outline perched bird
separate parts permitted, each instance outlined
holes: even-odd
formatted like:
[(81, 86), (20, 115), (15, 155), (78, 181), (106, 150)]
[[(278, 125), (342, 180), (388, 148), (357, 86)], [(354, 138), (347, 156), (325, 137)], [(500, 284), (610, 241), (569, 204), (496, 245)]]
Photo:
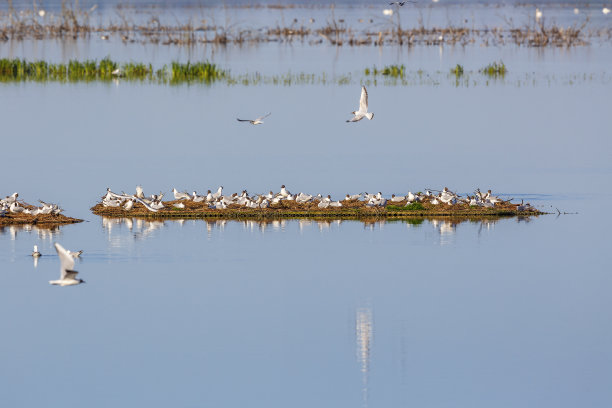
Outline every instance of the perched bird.
[(341, 202), (339, 201), (331, 201), (329, 204), (330, 207), (337, 207), (335, 208), (341, 207), (343, 206)]
[(77, 285), (81, 283), (85, 283), (85, 281), (81, 279), (76, 278), (77, 271), (73, 270), (74, 266), (74, 259), (69, 252), (58, 243), (55, 243), (54, 245), (59, 257), (60, 261), (60, 280), (52, 280), (48, 282), (52, 285), (67, 286), (73, 285)]
[(11, 213), (20, 213), (25, 211), (25, 208), (21, 206), (20, 206), (18, 202), (13, 202), (10, 206), (9, 210), (10, 210)]
[(31, 256), (36, 258), (41, 256), (42, 255), (38, 250), (38, 249), (37, 245), (34, 245), (32, 254), (31, 255)]
[(125, 76), (125, 72), (122, 69), (118, 68), (111, 72), (111, 76), (112, 75), (116, 77), (121, 77)]
[(222, 195), (223, 186), (219, 186), (217, 192), (212, 194), (212, 198), (216, 200), (217, 199), (221, 197)]
[(279, 194), (279, 195), (284, 198), (288, 197), (290, 194), (286, 189), (285, 185), (283, 185), (281, 186), (281, 190)]
[(173, 190), (174, 196), (176, 200), (181, 200), (185, 199), (190, 200), (192, 197), (188, 193), (184, 192), (180, 192), (175, 189), (177, 188), (173, 188)]
[(183, 209), (185, 208), (185, 204), (183, 203), (176, 203), (172, 206), (174, 206), (174, 208)]
[(356, 194), (352, 195), (347, 194), (344, 200), (346, 201), (350, 201), (359, 200), (361, 197), (361, 192), (360, 194)]
[(14, 202), (18, 199), (16, 198), (20, 195), (16, 192), (11, 195), (4, 198), (2, 201), (4, 201), (9, 204)]
[(124, 206), (124, 210), (128, 211), (132, 210), (134, 205), (134, 201), (132, 200), (128, 200)]
[(359, 121), (365, 117), (372, 121), (374, 114), (368, 111), (368, 95), (365, 86), (362, 86), (359, 107), (358, 110), (351, 113), (355, 116), (345, 122), (355, 122)]
[(272, 114), (270, 113), (260, 117), (253, 120), (247, 119), (241, 119), (237, 118), (237, 121), (242, 122), (248, 122), (253, 125), (264, 124), (263, 119), (264, 119)]
[(192, 196), (192, 201), (195, 202), (201, 202), (205, 200), (206, 198), (206, 196), (198, 196), (196, 192), (197, 191), (193, 191)]

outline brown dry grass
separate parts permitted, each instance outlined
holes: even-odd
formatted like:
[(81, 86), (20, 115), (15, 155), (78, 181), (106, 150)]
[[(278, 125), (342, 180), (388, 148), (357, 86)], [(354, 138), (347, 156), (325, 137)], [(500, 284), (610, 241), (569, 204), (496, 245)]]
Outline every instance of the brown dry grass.
[(57, 215), (47, 214), (31, 215), (19, 213), (18, 214), (8, 213), (4, 217), (0, 217), (0, 226), (15, 225), (55, 225), (77, 223), (82, 222), (83, 220), (65, 216), (61, 214)]

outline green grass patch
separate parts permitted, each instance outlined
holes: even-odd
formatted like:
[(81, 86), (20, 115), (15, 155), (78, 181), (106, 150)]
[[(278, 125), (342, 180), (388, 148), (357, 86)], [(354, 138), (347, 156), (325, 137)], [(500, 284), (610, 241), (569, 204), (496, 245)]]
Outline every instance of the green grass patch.
[(375, 76), (382, 75), (391, 77), (396, 78), (404, 78), (406, 73), (405, 65), (390, 65), (379, 69), (374, 66), (373, 68), (365, 68), (364, 72), (366, 76)]
[(388, 211), (418, 211), (425, 210), (424, 206), (420, 203), (418, 202), (414, 202), (405, 206), (387, 205), (387, 207), (386, 207)]
[(459, 77), (463, 75), (464, 71), (464, 69), (462, 65), (458, 64), (453, 68), (451, 70), (451, 74), (457, 76), (455, 77)]
[(184, 63), (174, 62), (169, 66), (165, 66), (161, 69), (154, 70), (152, 64), (136, 63), (132, 62), (121, 65), (107, 57), (100, 61), (92, 60), (81, 61), (71, 60), (67, 63), (53, 64), (43, 61), (28, 61), (24, 59), (0, 59), (0, 81), (4, 82), (19, 81), (89, 81), (110, 80), (116, 77), (127, 80), (148, 80), (172, 84), (186, 82), (196, 82), (211, 83), (225, 78), (229, 73), (211, 62)]
[(501, 62), (494, 62), (488, 65), (479, 71), (481, 72), (481, 73), (490, 77), (503, 77), (507, 73), (507, 69), (504, 63), (500, 61)]

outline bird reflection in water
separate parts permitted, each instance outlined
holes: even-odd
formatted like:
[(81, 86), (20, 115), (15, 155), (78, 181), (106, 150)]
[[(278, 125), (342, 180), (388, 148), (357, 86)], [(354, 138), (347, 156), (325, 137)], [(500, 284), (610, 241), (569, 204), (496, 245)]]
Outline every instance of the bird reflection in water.
[(19, 233), (25, 232), (30, 233), (35, 232), (40, 240), (52, 240), (60, 234), (60, 225), (45, 226), (34, 225), (26, 224), (23, 225), (11, 225), (4, 227), (5, 226), (0, 227), (0, 235), (3, 235), (7, 233), (10, 235), (10, 240), (13, 241), (17, 240)]
[(362, 374), (362, 390), (363, 406), (367, 408), (368, 402), (368, 378), (370, 366), (371, 351), (373, 336), (373, 327), (372, 310), (368, 307), (357, 309), (356, 314), (355, 335), (356, 333), (356, 349), (357, 359), (360, 366), (360, 370)]

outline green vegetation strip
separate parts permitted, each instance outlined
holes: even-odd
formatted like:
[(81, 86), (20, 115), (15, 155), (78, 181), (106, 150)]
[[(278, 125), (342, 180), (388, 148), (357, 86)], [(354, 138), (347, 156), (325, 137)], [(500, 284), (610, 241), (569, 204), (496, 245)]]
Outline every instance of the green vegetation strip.
[(188, 63), (173, 62), (170, 66), (166, 66), (155, 71), (151, 64), (135, 63), (128, 63), (120, 65), (106, 57), (100, 61), (90, 60), (82, 62), (73, 60), (65, 64), (54, 64), (43, 61), (29, 62), (22, 59), (0, 59), (0, 81), (87, 81), (102, 81), (120, 77), (131, 80), (146, 80), (170, 83), (187, 82), (198, 82), (211, 83), (226, 77), (228, 73), (210, 62)]

